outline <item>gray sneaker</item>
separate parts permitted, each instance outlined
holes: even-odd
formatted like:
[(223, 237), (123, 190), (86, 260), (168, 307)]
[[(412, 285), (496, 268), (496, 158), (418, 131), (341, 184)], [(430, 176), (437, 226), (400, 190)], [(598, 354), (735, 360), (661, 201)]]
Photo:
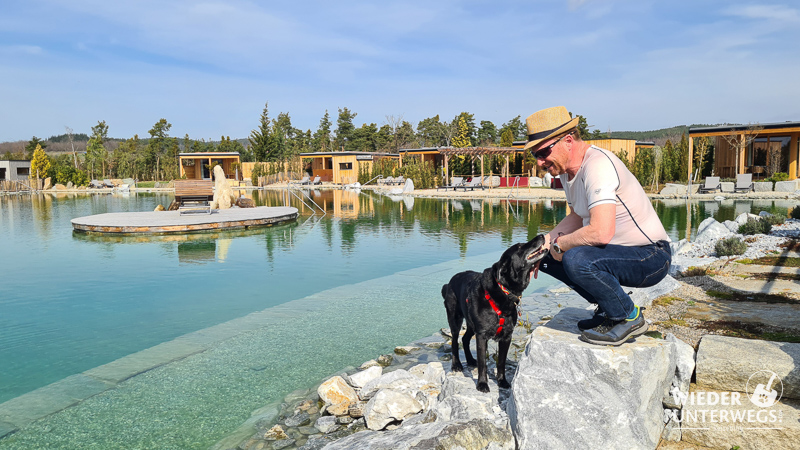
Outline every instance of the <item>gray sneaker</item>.
[(624, 319), (620, 321), (615, 321), (607, 319), (601, 324), (592, 329), (586, 330), (581, 333), (581, 340), (594, 344), (619, 346), (630, 338), (644, 334), (648, 329), (648, 325), (640, 310), (637, 318), (630, 320)]

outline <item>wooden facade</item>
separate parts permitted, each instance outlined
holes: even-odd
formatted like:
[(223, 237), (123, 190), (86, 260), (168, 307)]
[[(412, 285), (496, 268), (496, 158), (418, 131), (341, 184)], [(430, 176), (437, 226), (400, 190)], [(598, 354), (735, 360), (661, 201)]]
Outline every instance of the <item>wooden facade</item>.
[(203, 152), (199, 153), (179, 153), (179, 174), (181, 178), (192, 179), (212, 179), (212, 171), (211, 166), (215, 164), (221, 165), (225, 173), (226, 179), (236, 179), (237, 181), (242, 179), (240, 156), (238, 152)]
[(636, 153), (636, 140), (632, 139), (593, 139), (584, 141), (590, 145), (598, 146), (597, 147), (608, 150), (619, 156), (623, 154), (623, 151), (627, 156), (627, 161), (632, 164)]
[(399, 159), (399, 155), (395, 153), (359, 152), (316, 152), (312, 153), (302, 153), (298, 156), (308, 161), (306, 172), (310, 174), (311, 178), (319, 176), (321, 181), (344, 185), (354, 183), (358, 181), (359, 169), (371, 172), (373, 162), (383, 158)]
[(800, 158), (800, 122), (786, 122), (766, 124), (689, 128), (689, 162), (688, 173), (691, 178), (693, 172), (692, 163), (694, 148), (694, 140), (701, 137), (707, 137), (715, 140), (713, 173), (717, 176), (731, 178), (738, 174), (753, 173), (755, 178), (768, 177), (777, 172), (788, 173), (790, 181), (800, 177), (800, 167), (797, 162)]

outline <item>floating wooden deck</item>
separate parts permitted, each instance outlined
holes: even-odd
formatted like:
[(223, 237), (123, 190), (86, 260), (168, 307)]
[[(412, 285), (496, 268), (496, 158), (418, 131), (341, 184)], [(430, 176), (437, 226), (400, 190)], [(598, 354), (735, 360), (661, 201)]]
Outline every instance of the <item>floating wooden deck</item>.
[(258, 207), (256, 208), (236, 208), (220, 210), (212, 210), (211, 214), (181, 214), (177, 211), (136, 212), (108, 213), (76, 218), (71, 221), (75, 231), (94, 233), (140, 234), (168, 234), (226, 230), (266, 226), (293, 220), (298, 217), (298, 209), (293, 207)]

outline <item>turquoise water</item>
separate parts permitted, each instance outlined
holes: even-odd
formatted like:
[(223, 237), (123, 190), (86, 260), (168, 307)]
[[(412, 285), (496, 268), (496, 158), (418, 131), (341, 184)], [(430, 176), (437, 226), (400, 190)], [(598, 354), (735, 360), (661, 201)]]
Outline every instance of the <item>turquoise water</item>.
[[(311, 194), (326, 213), (323, 217), (293, 199), (302, 214), (297, 222), (251, 231), (180, 236), (107, 238), (73, 233), (69, 221), (75, 217), (116, 211), (145, 211), (171, 201), (171, 195), (142, 194), (126, 196), (0, 197), (0, 276), (0, 402), (170, 340), (226, 322), (246, 331), (180, 363), (156, 368), (0, 440), (2, 448), (206, 448), (243, 422), (253, 409), (278, 400), (295, 389), (305, 388), (346, 367), (355, 365), (447, 326), (438, 288), (457, 270), (485, 268), (460, 265), (494, 254), (513, 243), (527, 240), (556, 223), (565, 213), (564, 202), (447, 201), (428, 199), (400, 203), (369, 193), (324, 191)], [(785, 209), (786, 205), (771, 201), (764, 203), (655, 203), (673, 240), (682, 237), (705, 216), (729, 219), (741, 210)], [(254, 192), (253, 197), (258, 205), (283, 205), (281, 192)], [(550, 284), (542, 279), (531, 290)], [(263, 310), (242, 323), (240, 318)], [(259, 330), (246, 328), (256, 320)], [(420, 267), (423, 275), (408, 275)]]

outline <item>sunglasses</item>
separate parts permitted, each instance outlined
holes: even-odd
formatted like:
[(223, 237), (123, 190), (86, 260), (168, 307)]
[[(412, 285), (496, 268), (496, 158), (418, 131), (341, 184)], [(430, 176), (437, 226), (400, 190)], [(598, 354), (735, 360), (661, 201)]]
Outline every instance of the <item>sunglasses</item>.
[(568, 133), (557, 140), (548, 146), (540, 149), (535, 152), (532, 152), (532, 156), (536, 159), (540, 159), (543, 160), (547, 158), (551, 153), (554, 146), (558, 144), (562, 139), (571, 134), (572, 133)]

